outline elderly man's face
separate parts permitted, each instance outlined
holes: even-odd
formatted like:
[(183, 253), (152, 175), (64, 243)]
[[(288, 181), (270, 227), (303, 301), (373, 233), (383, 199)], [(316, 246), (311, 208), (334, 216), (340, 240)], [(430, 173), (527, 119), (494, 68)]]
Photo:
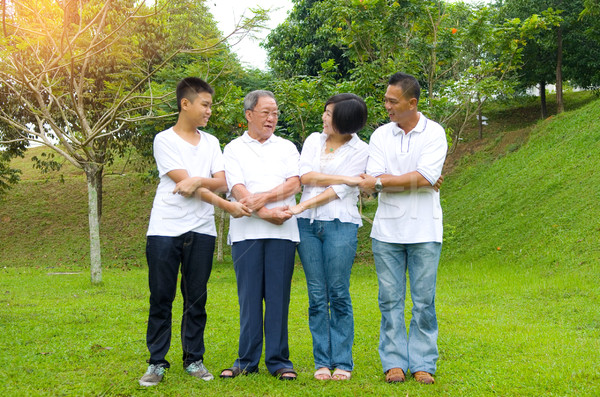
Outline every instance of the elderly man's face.
[(246, 117), (248, 121), (248, 132), (251, 137), (261, 142), (266, 141), (273, 133), (276, 127), (278, 119), (278, 107), (276, 102), (272, 97), (264, 96), (259, 98), (254, 110), (246, 110)]

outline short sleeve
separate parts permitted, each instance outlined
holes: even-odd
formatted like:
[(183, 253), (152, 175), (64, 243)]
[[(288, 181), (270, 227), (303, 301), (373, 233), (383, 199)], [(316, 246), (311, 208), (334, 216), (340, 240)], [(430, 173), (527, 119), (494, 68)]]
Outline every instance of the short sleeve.
[(235, 156), (235, 151), (236, 141), (233, 141), (224, 147), (223, 159), (225, 164), (225, 170), (228, 187), (228, 189), (231, 193), (232, 188), (237, 184), (245, 184), (244, 175), (242, 170), (239, 156)]
[(178, 169), (186, 169), (185, 165), (182, 162), (181, 157), (174, 142), (169, 139), (169, 135), (165, 133), (160, 133), (155, 137), (153, 145), (153, 151), (159, 173), (159, 178), (165, 175), (169, 172)]
[(366, 173), (376, 177), (386, 173), (385, 160), (382, 136), (382, 130), (378, 128), (372, 135), (369, 144), (368, 160), (367, 162)]
[(312, 171), (314, 171), (315, 167), (314, 160), (316, 155), (320, 150), (319, 145), (320, 141), (320, 133), (312, 133), (304, 142), (300, 156), (299, 167), (299, 175), (301, 176), (306, 174)]
[(448, 147), (445, 132), (441, 126), (437, 125), (437, 128), (432, 132), (431, 137), (423, 149), (417, 163), (417, 167), (416, 171), (418, 172), (433, 185), (441, 175)]
[(286, 179), (296, 176), (299, 176), (299, 167), (300, 155), (294, 144), (289, 141), (285, 140), (287, 148), (285, 152), (286, 176), (285, 174)]
[(218, 139), (214, 136), (210, 136), (211, 152), (212, 156), (211, 163), (211, 176), (218, 172), (225, 170), (224, 160), (223, 156)]

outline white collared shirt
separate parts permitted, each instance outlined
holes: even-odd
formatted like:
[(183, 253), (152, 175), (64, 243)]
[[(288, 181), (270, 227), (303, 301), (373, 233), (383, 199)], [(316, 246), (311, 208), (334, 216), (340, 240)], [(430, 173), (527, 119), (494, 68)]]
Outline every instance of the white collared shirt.
[[(376, 177), (383, 174), (402, 175), (416, 170), (433, 185), (441, 174), (447, 151), (447, 140), (443, 127), (419, 113), (419, 121), (413, 130), (406, 133), (395, 123), (389, 123), (378, 128), (371, 136), (369, 147), (369, 159), (367, 165), (367, 173)], [(372, 230), (371, 237), (384, 242), (405, 244), (427, 242), (442, 242), (443, 232), (442, 211), (438, 192), (429, 187), (401, 192), (381, 192)]]
[(189, 177), (200, 177), (209, 178), (216, 173), (224, 170), (223, 159), (218, 139), (204, 131), (197, 131), (200, 135), (200, 142), (196, 145), (191, 144), (183, 139), (171, 128), (156, 135), (153, 144), (153, 150), (160, 178), (152, 208), (147, 235), (154, 235), (176, 237), (191, 231), (213, 236), (217, 236), (214, 219), (214, 206), (195, 197), (184, 197), (178, 194), (173, 194), (176, 184), (167, 174), (171, 171), (179, 169), (187, 170)]
[[(268, 191), (283, 183), (289, 178), (299, 175), (298, 170), (299, 153), (293, 143), (280, 137), (273, 135), (263, 143), (251, 138), (246, 131), (243, 135), (230, 142), (224, 149), (225, 169), (228, 186), (230, 191), (236, 184), (242, 184), (251, 193), (260, 193)], [(229, 231), (228, 242), (232, 243), (249, 239), (260, 239), (273, 238), (290, 240), (295, 242), (299, 242), (299, 234), (295, 217), (290, 218), (281, 225), (275, 225), (260, 218), (255, 214), (250, 217), (231, 218)], [(296, 204), (294, 194), (288, 198), (266, 204), (267, 209), (282, 206), (292, 206)]]
[[(332, 175), (357, 176), (365, 172), (368, 155), (368, 145), (359, 138), (356, 134), (352, 134), (352, 138), (334, 152), (334, 159), (323, 164), (321, 156), (326, 145), (327, 134), (314, 132), (305, 140), (300, 158), (300, 176), (312, 171)], [(327, 221), (337, 219), (343, 222), (348, 222), (363, 225), (357, 206), (359, 191), (358, 187), (352, 187), (343, 184), (324, 187), (318, 186), (304, 186), (301, 201), (305, 201), (320, 194), (331, 186), (339, 198), (321, 206), (303, 211), (298, 217)]]

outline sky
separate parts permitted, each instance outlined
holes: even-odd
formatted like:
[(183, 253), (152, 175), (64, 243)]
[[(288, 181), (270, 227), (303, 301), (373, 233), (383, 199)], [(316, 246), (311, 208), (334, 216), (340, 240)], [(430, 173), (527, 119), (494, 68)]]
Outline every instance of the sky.
[(254, 67), (263, 70), (267, 70), (267, 55), (265, 50), (258, 45), (263, 40), (264, 40), (270, 31), (286, 19), (288, 11), (292, 9), (292, 4), (291, 0), (208, 0), (207, 3), (214, 17), (218, 24), (219, 30), (226, 35), (232, 32), (237, 21), (246, 13), (247, 16), (251, 14), (248, 8), (260, 7), (274, 10), (270, 13), (271, 19), (268, 23), (268, 28), (262, 31), (257, 34), (257, 39), (246, 38), (234, 46), (233, 50), (238, 56), (241, 62), (250, 67)]

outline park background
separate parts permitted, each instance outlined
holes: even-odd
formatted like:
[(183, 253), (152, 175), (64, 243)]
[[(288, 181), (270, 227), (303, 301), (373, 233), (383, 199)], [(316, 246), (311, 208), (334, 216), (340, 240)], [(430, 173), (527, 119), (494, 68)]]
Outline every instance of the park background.
[[(500, 1), (482, 5), (433, 1), (296, 1), (286, 20), (271, 32), (264, 43), (270, 58), (267, 71), (240, 65), (230, 41), (264, 26), (269, 11), (258, 9), (240, 23), (231, 39), (217, 29), (204, 1), (90, 1), (6, 0), (3, 4), (0, 69), (0, 140), (4, 142), (0, 165), (0, 357), (3, 395), (343, 395), (596, 395), (600, 394), (599, 223), (600, 102), (597, 95), (600, 82), (598, 1)], [(420, 110), (445, 125), (451, 145), (442, 190), (445, 232), (437, 295), (441, 355), (434, 387), (424, 387), (411, 380), (401, 386), (384, 384), (377, 352), (379, 321), (376, 280), (368, 236), (377, 202), (366, 197), (361, 202), (364, 220), (351, 288), (356, 317), (355, 372), (351, 382), (314, 382), (305, 285), (301, 265), (297, 264), (293, 283), (290, 329), (291, 357), (300, 373), (299, 381), (285, 384), (269, 376), (263, 366), (257, 376), (198, 384), (179, 365), (179, 324), (174, 321), (170, 371), (161, 385), (148, 391), (136, 385), (146, 366), (145, 329), (148, 301), (144, 238), (156, 182), (150, 147), (153, 135), (175, 122), (172, 88), (179, 79), (191, 74), (203, 77), (216, 87), (215, 108), (208, 130), (224, 144), (244, 131), (241, 98), (251, 88), (273, 89), (283, 112), (277, 133), (300, 145), (309, 133), (320, 130), (323, 101), (336, 92), (356, 92), (369, 103), (369, 125), (360, 133), (363, 139), (387, 119), (381, 101), (388, 76), (399, 69), (417, 75), (423, 87)], [(206, 365), (215, 373), (230, 365), (236, 355), (239, 328), (235, 279), (227, 245), (223, 245), (209, 285)], [(182, 307), (179, 296), (174, 304), (176, 320)], [(537, 96), (527, 94), (533, 85), (541, 90)], [(545, 94), (548, 84), (556, 85), (556, 92)]]

